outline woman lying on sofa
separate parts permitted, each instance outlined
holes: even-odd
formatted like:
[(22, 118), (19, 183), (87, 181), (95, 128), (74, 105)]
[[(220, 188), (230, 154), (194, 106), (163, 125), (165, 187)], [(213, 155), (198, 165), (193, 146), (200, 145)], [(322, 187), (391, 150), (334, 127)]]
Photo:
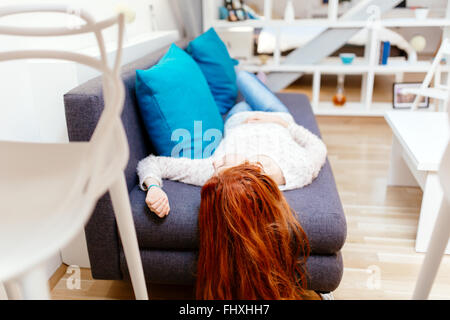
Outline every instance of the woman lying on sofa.
[(199, 258), (197, 268), (197, 283), (196, 294), (198, 299), (328, 299), (306, 288), (305, 264), (310, 252), (308, 240), (301, 226), (280, 190), (300, 188), (312, 182), (317, 176), (326, 159), (326, 147), (320, 139), (302, 126), (296, 124), (284, 105), (252, 75), (240, 71), (237, 82), (246, 82), (245, 89), (239, 88), (248, 102), (241, 102), (232, 108), (225, 123), (225, 134), (217, 149), (210, 158), (200, 159), (174, 158), (150, 155), (139, 162), (138, 171), (141, 189), (147, 190), (146, 202), (149, 208), (161, 218), (170, 213), (169, 198), (161, 188), (163, 179), (169, 179), (195, 185), (202, 186), (199, 216)]
[(161, 188), (163, 179), (173, 180), (199, 186), (203, 186), (208, 179), (224, 170), (241, 164), (245, 162), (258, 163), (266, 174), (276, 182), (281, 190), (287, 190), (300, 188), (311, 183), (317, 176), (326, 159), (326, 148), (323, 142), (315, 135), (305, 128), (295, 123), (288, 110), (275, 95), (274, 95), (251, 74), (244, 72), (239, 72), (237, 82), (246, 84), (239, 88), (248, 102), (241, 102), (234, 106), (228, 114), (224, 130), (224, 136), (212, 157), (201, 159), (177, 158), (151, 155), (140, 161), (137, 168), (141, 188), (147, 192), (146, 202), (150, 210), (162, 218), (170, 212), (169, 200), (166, 194)]

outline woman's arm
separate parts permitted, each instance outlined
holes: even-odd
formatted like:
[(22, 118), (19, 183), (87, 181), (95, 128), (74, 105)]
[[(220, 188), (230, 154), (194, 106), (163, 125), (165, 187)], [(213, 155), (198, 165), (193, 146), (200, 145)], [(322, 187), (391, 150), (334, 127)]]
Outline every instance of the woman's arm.
[(139, 178), (139, 183), (142, 190), (146, 191), (149, 185), (145, 182), (150, 178), (152, 183), (162, 187), (162, 179), (167, 179), (195, 185), (201, 186), (213, 175), (213, 168), (211, 158), (201, 159), (178, 158), (150, 155), (138, 163), (137, 170)]
[(208, 159), (194, 159), (182, 158), (162, 157), (151, 155), (138, 162), (137, 170), (139, 178), (139, 183), (142, 190), (147, 191), (146, 203), (150, 210), (161, 218), (169, 214), (170, 210), (169, 200), (166, 193), (161, 189), (162, 183), (162, 179), (168, 179), (196, 185), (203, 185), (206, 180), (212, 175), (213, 171), (212, 162)]
[(320, 138), (311, 132), (307, 129), (295, 123), (290, 123), (287, 128), (291, 135), (294, 141), (305, 149), (307, 156), (308, 161), (307, 165), (308, 165), (311, 171), (313, 179), (316, 178), (326, 160), (327, 152), (326, 146)]

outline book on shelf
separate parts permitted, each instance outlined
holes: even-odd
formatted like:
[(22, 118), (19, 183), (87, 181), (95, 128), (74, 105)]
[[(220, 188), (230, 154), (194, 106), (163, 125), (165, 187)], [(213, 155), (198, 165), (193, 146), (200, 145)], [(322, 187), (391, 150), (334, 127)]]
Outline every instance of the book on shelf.
[(379, 64), (382, 65), (386, 65), (388, 61), (389, 55), (390, 57), (390, 52), (391, 46), (389, 41), (384, 41), (381, 43), (380, 50), (380, 55)]

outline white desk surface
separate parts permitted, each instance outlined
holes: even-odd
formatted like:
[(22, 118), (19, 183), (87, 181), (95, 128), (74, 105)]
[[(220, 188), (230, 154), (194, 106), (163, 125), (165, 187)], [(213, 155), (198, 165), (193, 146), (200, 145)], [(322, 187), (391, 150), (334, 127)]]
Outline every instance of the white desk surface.
[(400, 143), (415, 165), (417, 170), (426, 171), (438, 171), (440, 160), (449, 140), (450, 136), (448, 113), (444, 112), (427, 112), (415, 111), (415, 112), (404, 110), (406, 111), (392, 111), (386, 113), (385, 118)]

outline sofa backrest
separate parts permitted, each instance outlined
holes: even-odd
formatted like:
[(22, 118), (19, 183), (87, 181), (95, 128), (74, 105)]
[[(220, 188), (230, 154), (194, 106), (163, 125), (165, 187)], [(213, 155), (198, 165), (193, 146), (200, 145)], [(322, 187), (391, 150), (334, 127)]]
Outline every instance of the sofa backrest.
[[(135, 69), (146, 69), (157, 63), (168, 49), (169, 45), (157, 51), (149, 54), (122, 67), (121, 76), (125, 86), (126, 95), (122, 117), (130, 148), (130, 158), (125, 173), (129, 192), (138, 182), (136, 171), (137, 162), (152, 152), (152, 147), (142, 122), (139, 111), (135, 94)], [(93, 133), (104, 106), (102, 92), (102, 84), (101, 77), (97, 77), (73, 89), (64, 95), (65, 112), (69, 138), (70, 141), (88, 141)], [(187, 47), (188, 39), (182, 39), (176, 43), (179, 47), (183, 48)]]

